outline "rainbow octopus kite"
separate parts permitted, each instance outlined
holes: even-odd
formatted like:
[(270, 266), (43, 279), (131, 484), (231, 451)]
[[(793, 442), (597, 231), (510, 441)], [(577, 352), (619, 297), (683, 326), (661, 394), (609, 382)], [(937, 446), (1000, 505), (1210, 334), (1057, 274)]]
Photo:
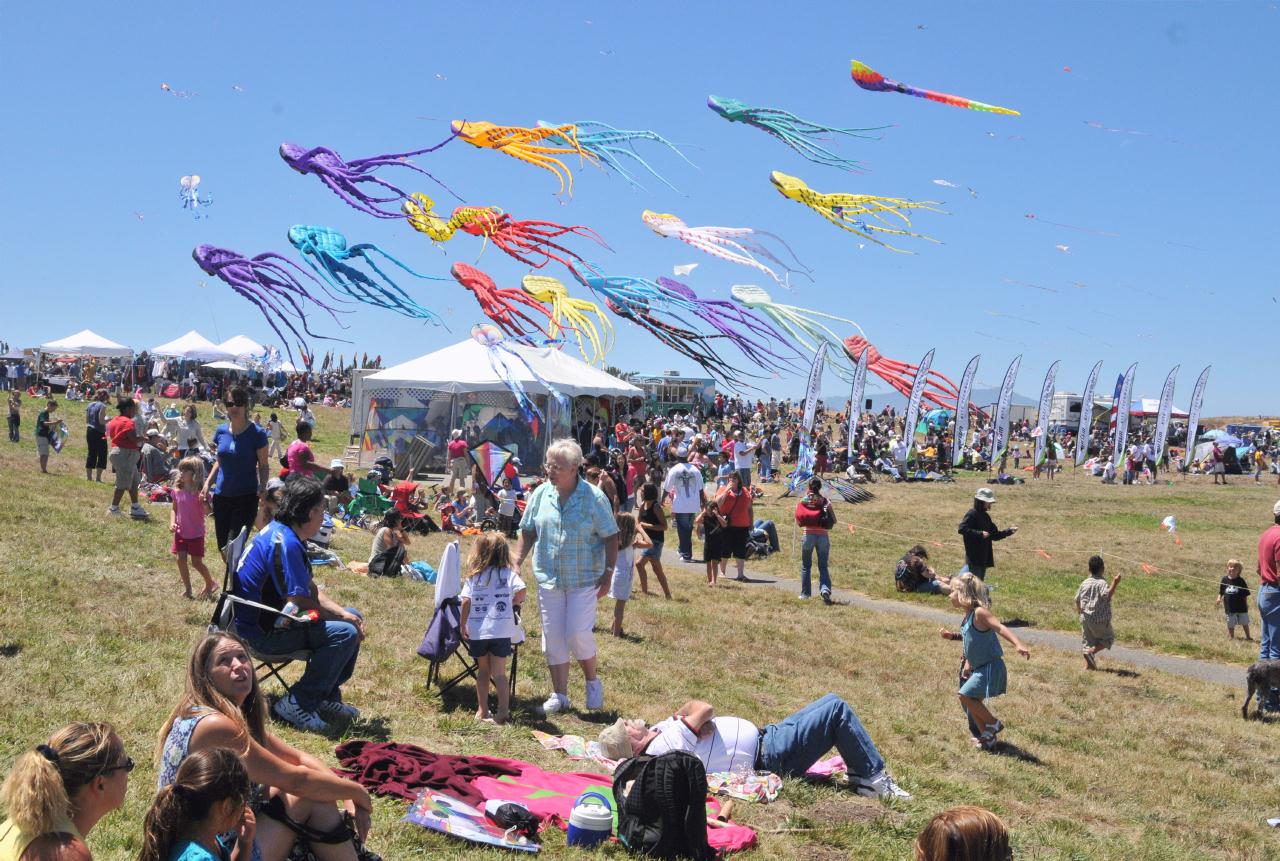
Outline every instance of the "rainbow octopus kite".
[(607, 244), (592, 230), (581, 225), (565, 226), (553, 222), (532, 220), (517, 221), (496, 207), (458, 207), (447, 220), (435, 214), (433, 200), (420, 193), (414, 193), (402, 205), (403, 212), (412, 227), (438, 243), (452, 238), (458, 230), (491, 241), (511, 257), (535, 269), (543, 268), (552, 260), (559, 262), (577, 277), (581, 278), (575, 263), (585, 265), (585, 259), (554, 240), (570, 234), (589, 238), (608, 248)]
[[(547, 330), (552, 339), (561, 338), (564, 330), (573, 332), (580, 351), (586, 361), (591, 364), (602, 363), (613, 342), (613, 327), (605, 313), (593, 302), (571, 296), (563, 283), (552, 276), (530, 274), (523, 276), (522, 285), (525, 292), (536, 301), (550, 306), (550, 323)], [(591, 354), (587, 354), (584, 335), (592, 350)]]
[[(910, 395), (918, 368), (915, 364), (886, 358), (862, 335), (845, 338), (843, 345), (845, 352), (855, 362), (860, 359), (864, 350), (868, 352), (868, 370), (874, 373), (903, 395)], [(926, 384), (922, 397), (940, 407), (954, 410), (959, 393), (954, 383), (940, 372), (930, 369), (926, 377)]]
[[(861, 328), (854, 321), (821, 312), (790, 305), (775, 303), (765, 290), (755, 285), (732, 285), (731, 290), (732, 299), (746, 308), (759, 312), (775, 324), (798, 344), (811, 353), (816, 353), (818, 343), (825, 342), (834, 349), (828, 353), (833, 359), (837, 356), (845, 355), (844, 344), (838, 335), (823, 323), (821, 319), (847, 323), (862, 332)], [(852, 371), (839, 363), (832, 362), (833, 370), (844, 379), (852, 380)]]
[[(316, 298), (294, 274), (293, 270), (325, 289), (325, 285), (309, 272), (281, 255), (269, 252), (249, 258), (230, 250), (203, 244), (193, 250), (192, 257), (204, 272), (221, 280), (257, 307), (288, 349), (288, 340), (277, 323), (277, 319), (301, 342), (305, 342), (303, 332), (314, 337), (325, 337), (310, 331), (304, 305), (309, 300), (327, 311), (337, 321), (335, 309)], [(294, 321), (303, 328), (300, 333)]]
[(526, 422), (532, 424), (534, 420), (545, 421), (544, 417), (520, 381), (518, 371), (522, 368), (548, 391), (550, 397), (554, 397), (564, 411), (568, 409), (568, 399), (543, 377), (511, 346), (505, 342), (504, 337), (497, 327), (490, 324), (478, 324), (472, 327), (471, 337), (486, 349), (492, 369), (502, 378), (514, 397)]
[(454, 135), (475, 147), (497, 151), (553, 173), (560, 182), (560, 193), (567, 191), (572, 196), (573, 184), (572, 171), (557, 157), (575, 154), (594, 164), (598, 164), (598, 157), (579, 143), (575, 126), (571, 124), (533, 128), (501, 126), (488, 122), (454, 120), (451, 125)]
[[(442, 143), (430, 148), (404, 153), (379, 155), (347, 162), (336, 152), (325, 147), (318, 147), (306, 150), (296, 144), (285, 142), (280, 145), (279, 152), (283, 160), (293, 169), (302, 174), (314, 174), (350, 206), (362, 212), (380, 218), (393, 219), (403, 217), (400, 212), (381, 208), (379, 204), (393, 203), (406, 199), (409, 195), (393, 184), (373, 175), (378, 168), (388, 166), (401, 166), (425, 175), (448, 190), (446, 186), (425, 170), (407, 160), (411, 157), (436, 151), (453, 139), (452, 135)], [(373, 196), (362, 189), (362, 184), (372, 184), (392, 193), (392, 196)]]
[[(677, 216), (645, 210), (642, 214), (643, 222), (660, 236), (676, 238), (695, 248), (725, 260), (754, 268), (766, 274), (782, 287), (789, 287), (788, 278), (792, 272), (812, 279), (807, 267), (802, 264), (783, 240), (772, 233), (748, 228), (717, 227), (713, 226), (691, 227)], [(775, 256), (767, 247), (751, 238), (755, 236), (768, 237), (779, 241), (800, 268), (794, 268)], [(755, 255), (763, 257), (783, 269), (788, 277), (779, 277), (774, 270), (757, 260)]]
[[(531, 298), (525, 291), (514, 289), (500, 289), (489, 275), (468, 264), (459, 262), (452, 265), (451, 274), (461, 285), (474, 294), (484, 314), (496, 324), (505, 334), (520, 340), (535, 332), (547, 337), (551, 337), (542, 326), (548, 325), (552, 316), (545, 306)], [(548, 319), (546, 324), (541, 324), (516, 306), (521, 305), (540, 313)]]
[[(370, 256), (370, 252), (376, 252), (411, 275), (420, 278), (442, 281), (446, 279), (419, 274), (377, 246), (367, 243), (348, 246), (345, 236), (333, 229), (319, 226), (295, 225), (288, 232), (289, 241), (304, 257), (304, 261), (329, 284), (355, 300), (444, 326), (443, 320), (435, 313), (418, 304), (385, 273), (381, 270)], [(385, 282), (385, 286), (347, 262), (360, 258)]]
[(815, 141), (820, 138), (832, 134), (840, 134), (867, 139), (879, 139), (879, 137), (860, 133), (879, 129), (843, 128), (827, 126), (803, 119), (784, 110), (749, 106), (735, 99), (713, 96), (708, 97), (707, 103), (709, 108), (730, 122), (741, 122), (758, 128), (775, 137), (809, 161), (854, 172), (861, 172), (865, 169), (859, 162), (841, 157)]
[(896, 92), (962, 108), (1020, 117), (1020, 111), (999, 107), (944, 93), (916, 88), (885, 77), (873, 69), (857, 60), (851, 60), (851, 75), (856, 84), (863, 89), (875, 92)]
[[(865, 238), (892, 251), (903, 253), (914, 253), (897, 248), (875, 237), (875, 233), (914, 237), (937, 243), (936, 239), (912, 232), (882, 225), (893, 223), (886, 220), (885, 216), (890, 214), (909, 227), (911, 223), (906, 211), (914, 208), (940, 212), (931, 201), (920, 202), (894, 198), (844, 193), (817, 193), (800, 179), (774, 170), (769, 179), (782, 195), (815, 211), (837, 227)], [(875, 224), (857, 216), (864, 216), (881, 223)]]

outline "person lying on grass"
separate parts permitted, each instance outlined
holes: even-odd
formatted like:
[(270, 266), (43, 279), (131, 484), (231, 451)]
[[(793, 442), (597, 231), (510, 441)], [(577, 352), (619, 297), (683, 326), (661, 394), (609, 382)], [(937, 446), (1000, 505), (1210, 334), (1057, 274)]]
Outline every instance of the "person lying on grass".
[(833, 747), (841, 754), (848, 769), (848, 786), (858, 794), (883, 800), (912, 798), (889, 776), (883, 759), (851, 706), (834, 694), (828, 694), (778, 722), (760, 728), (741, 717), (717, 717), (713, 705), (696, 699), (682, 705), (673, 716), (648, 727), (643, 720), (622, 718), (599, 734), (602, 752), (609, 758), (620, 759), (642, 754), (657, 755), (675, 750), (690, 752), (699, 758), (708, 772), (721, 772), (744, 768), (772, 772), (784, 777), (800, 777)]

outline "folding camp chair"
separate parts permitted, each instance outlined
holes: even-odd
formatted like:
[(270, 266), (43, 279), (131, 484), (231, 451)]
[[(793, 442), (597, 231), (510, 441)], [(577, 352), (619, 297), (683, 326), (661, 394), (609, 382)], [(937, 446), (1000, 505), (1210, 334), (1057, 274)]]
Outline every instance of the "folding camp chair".
[[(237, 571), (248, 544), (248, 528), (244, 527), (227, 546), (226, 555), (227, 562), (222, 591), (217, 601), (208, 632), (235, 632), (235, 605), (256, 607), (259, 611), (277, 615), (283, 615), (280, 609), (242, 598), (236, 594), (239, 584)], [(250, 657), (255, 663), (255, 673), (261, 682), (263, 674), (276, 679), (289, 695), (293, 692), (291, 686), (280, 674), (280, 670), (295, 661), (306, 663), (313, 654), (310, 649), (278, 654), (259, 651), (246, 642)]]
[(358, 482), (356, 494), (346, 508), (347, 518), (356, 518), (365, 514), (369, 514), (379, 517), (393, 506), (392, 500), (382, 496), (377, 483), (369, 478), (360, 478)]
[[(447, 545), (441, 558), (436, 581), (435, 610), (418, 654), (429, 661), (427, 688), (438, 687), (441, 696), (465, 679), (477, 677), (477, 664), (462, 648), (460, 621), (461, 604), (458, 595), (460, 587), (458, 541), (453, 541)], [(513, 649), (509, 679), (510, 696), (514, 698), (518, 673), (519, 648), (524, 636), (520, 626), (518, 643), (513, 637)], [(461, 668), (447, 678), (444, 665), (454, 658)]]

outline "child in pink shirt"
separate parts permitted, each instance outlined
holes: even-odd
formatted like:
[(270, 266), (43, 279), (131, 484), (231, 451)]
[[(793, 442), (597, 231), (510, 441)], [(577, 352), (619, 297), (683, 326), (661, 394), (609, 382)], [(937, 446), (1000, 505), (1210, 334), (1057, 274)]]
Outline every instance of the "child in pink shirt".
[(200, 490), (204, 482), (204, 462), (198, 457), (189, 457), (181, 460), (178, 466), (178, 474), (171, 491), (173, 501), (169, 528), (174, 537), (171, 551), (177, 558), (177, 565), (184, 589), (184, 598), (193, 599), (188, 563), (203, 577), (205, 586), (199, 598), (214, 599), (217, 587), (203, 560), (205, 537), (205, 511), (200, 496)]

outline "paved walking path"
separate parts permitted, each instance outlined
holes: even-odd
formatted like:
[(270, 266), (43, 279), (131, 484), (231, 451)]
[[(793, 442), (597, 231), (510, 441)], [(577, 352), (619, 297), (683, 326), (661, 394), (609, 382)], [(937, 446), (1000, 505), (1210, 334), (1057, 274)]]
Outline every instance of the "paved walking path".
[[(1103, 654), (1110, 659), (1199, 680), (1239, 687), (1244, 683), (1244, 667), (1169, 655), (1122, 646), (1115, 646)], [(937, 609), (912, 603), (874, 598), (853, 591), (836, 588), (832, 594), (833, 600), (861, 609), (907, 616), (948, 626), (956, 626), (956, 611)], [(1018, 637), (1028, 644), (1040, 645), (1079, 655), (1081, 647), (1080, 635), (1020, 626), (1015, 629)], [(767, 586), (786, 592), (793, 597), (799, 593), (799, 581), (747, 570), (748, 585)], [(705, 572), (703, 563), (680, 563), (677, 557), (671, 556), (663, 563)], [(734, 567), (731, 559), (728, 578), (732, 582)]]

